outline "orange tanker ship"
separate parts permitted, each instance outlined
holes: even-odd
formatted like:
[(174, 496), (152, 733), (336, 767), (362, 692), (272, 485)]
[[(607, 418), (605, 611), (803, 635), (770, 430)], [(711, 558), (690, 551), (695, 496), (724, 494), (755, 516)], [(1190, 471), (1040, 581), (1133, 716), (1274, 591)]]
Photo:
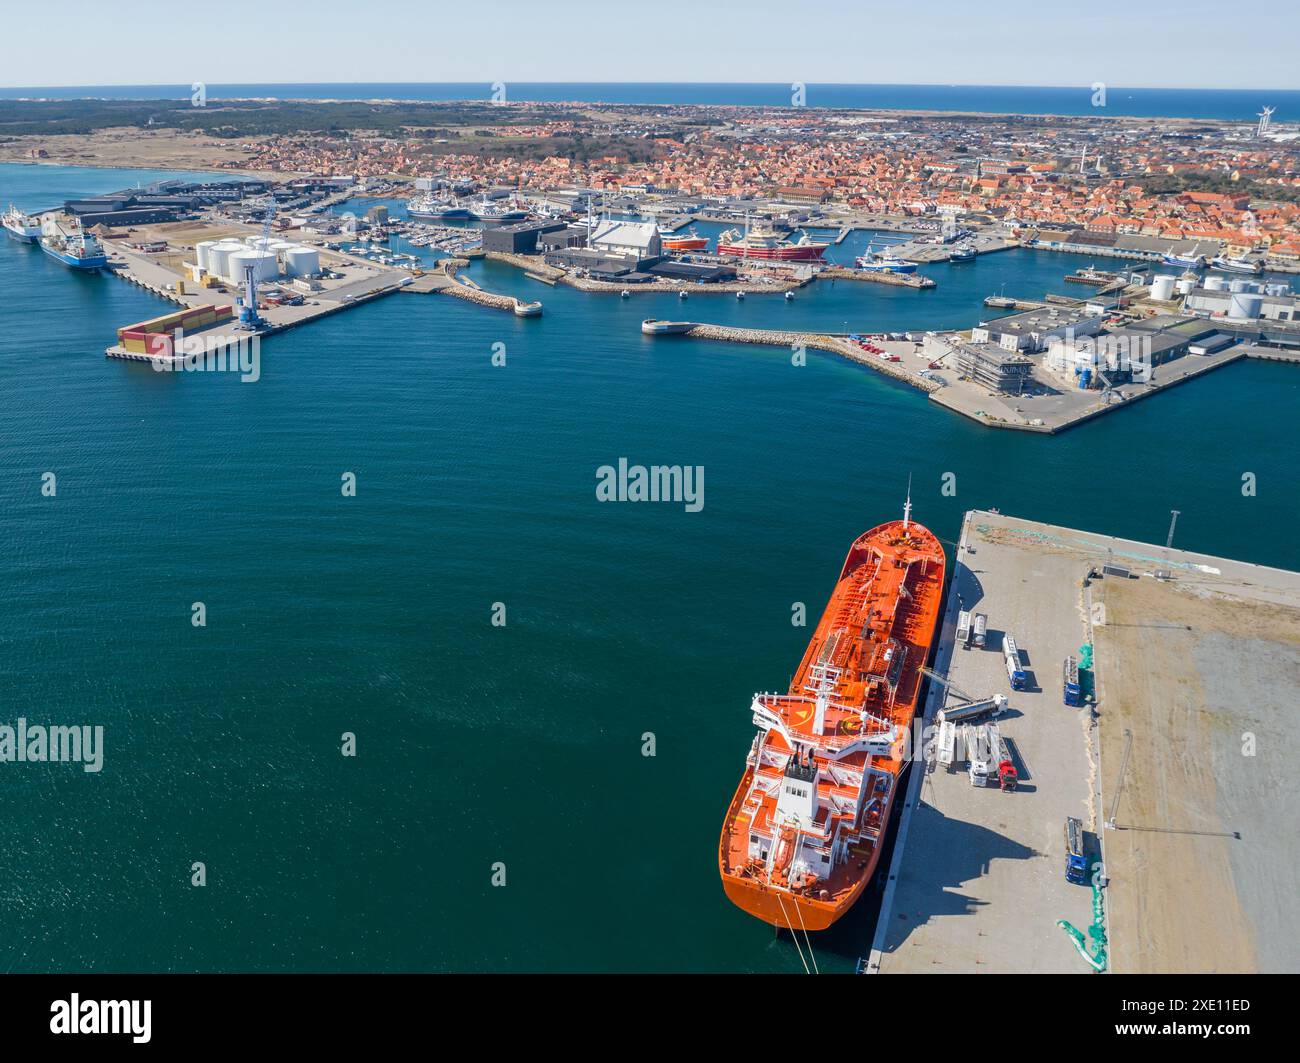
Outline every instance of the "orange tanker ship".
[(943, 549), (933, 534), (910, 519), (910, 500), (902, 520), (881, 525), (856, 539), (787, 694), (755, 694), (751, 708), (758, 731), (722, 829), (718, 860), (725, 893), (738, 907), (776, 926), (807, 931), (825, 929), (848, 911), (870, 879), (879, 856), (919, 696), (921, 680), (940, 608), (945, 568)]

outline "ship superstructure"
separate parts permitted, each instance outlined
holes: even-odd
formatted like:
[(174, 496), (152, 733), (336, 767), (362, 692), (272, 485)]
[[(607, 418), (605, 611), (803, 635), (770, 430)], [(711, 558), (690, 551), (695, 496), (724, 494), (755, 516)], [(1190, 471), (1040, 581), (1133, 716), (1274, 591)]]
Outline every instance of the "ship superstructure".
[(741, 909), (778, 927), (809, 931), (827, 928), (854, 904), (876, 866), (905, 757), (926, 661), (940, 607), (945, 567), (943, 549), (932, 533), (910, 519), (910, 502), (903, 520), (880, 525), (854, 541), (829, 602), (787, 692), (755, 694), (751, 707), (756, 734), (737, 790), (725, 818), (720, 841), (719, 865), (725, 893)]

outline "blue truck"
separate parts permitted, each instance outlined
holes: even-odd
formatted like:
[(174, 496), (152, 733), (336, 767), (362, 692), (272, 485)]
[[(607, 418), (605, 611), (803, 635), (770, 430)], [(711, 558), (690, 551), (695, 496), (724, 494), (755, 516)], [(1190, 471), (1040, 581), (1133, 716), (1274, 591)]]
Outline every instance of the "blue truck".
[(1075, 657), (1071, 655), (1065, 659), (1063, 673), (1063, 701), (1066, 706), (1078, 706), (1081, 702), (1081, 691), (1078, 664)]
[(1065, 876), (1068, 882), (1082, 884), (1087, 881), (1087, 867), (1084, 849), (1084, 838), (1081, 820), (1074, 817), (1067, 817), (1065, 824), (1065, 837), (1066, 857)]
[(1026, 685), (1026, 675), (1021, 666), (1018, 649), (1012, 636), (1008, 632), (1003, 638), (1003, 648), (1006, 666), (1011, 687), (1014, 690), (1024, 690)]

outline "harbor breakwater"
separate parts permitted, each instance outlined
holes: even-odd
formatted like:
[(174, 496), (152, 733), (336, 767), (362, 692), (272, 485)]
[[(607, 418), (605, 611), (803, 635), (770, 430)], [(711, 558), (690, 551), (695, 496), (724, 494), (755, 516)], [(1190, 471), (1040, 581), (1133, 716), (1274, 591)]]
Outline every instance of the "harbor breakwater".
[(869, 367), (878, 372), (928, 393), (939, 390), (940, 384), (906, 369), (902, 364), (871, 355), (845, 338), (818, 333), (778, 330), (764, 330), (705, 324), (694, 324), (687, 330), (680, 334), (690, 338), (783, 347), (793, 350), (810, 349), (831, 353)]

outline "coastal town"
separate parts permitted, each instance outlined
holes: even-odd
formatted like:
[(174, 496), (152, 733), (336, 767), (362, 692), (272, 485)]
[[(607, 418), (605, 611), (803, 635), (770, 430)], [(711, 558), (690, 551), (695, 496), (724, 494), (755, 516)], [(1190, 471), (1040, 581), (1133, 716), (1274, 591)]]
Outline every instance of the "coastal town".
[[(651, 116), (632, 108), (587, 109), (585, 120), (540, 121), (549, 105), (509, 104), (515, 124), (475, 126), (470, 136), (493, 150), (460, 151), (458, 143), (359, 135), (335, 138), (286, 135), (241, 145), (241, 168), (290, 174), (350, 175), (359, 178), (413, 178), (433, 171), (469, 186), (542, 190), (575, 187), (632, 197), (653, 193), (714, 201), (767, 200), (902, 218), (948, 216), (1001, 223), (1013, 231), (1069, 227), (1104, 235), (1131, 235), (1221, 244), (1235, 254), (1260, 249), (1279, 263), (1300, 263), (1300, 142), (1295, 131), (1260, 121), (1159, 123), (1117, 118), (1028, 118), (1017, 116), (878, 115), (858, 113), (750, 111), (740, 108), (666, 108)], [(520, 148), (581, 142), (582, 137), (603, 139), (617, 149), (591, 159)], [(652, 157), (640, 160), (621, 146), (631, 144)]]

